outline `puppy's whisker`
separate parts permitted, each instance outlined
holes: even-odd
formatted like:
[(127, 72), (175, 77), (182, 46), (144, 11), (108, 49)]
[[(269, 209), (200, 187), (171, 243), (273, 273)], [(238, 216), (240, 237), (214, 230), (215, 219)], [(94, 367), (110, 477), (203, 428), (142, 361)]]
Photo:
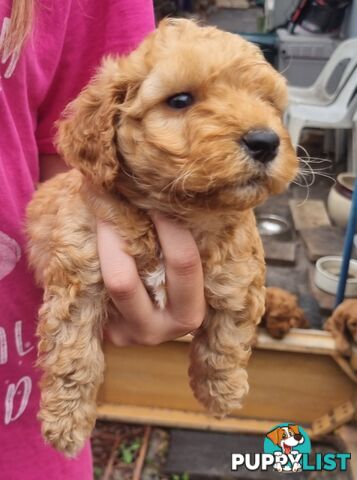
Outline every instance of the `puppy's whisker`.
[(310, 172), (305, 173), (300, 171), (297, 176), (296, 179), (294, 179), (295, 182), (300, 179), (304, 181), (305, 183), (303, 186), (306, 188), (308, 188), (313, 185), (313, 184), (315, 180), (315, 174)]
[(306, 157), (306, 158), (310, 158), (310, 156), (307, 150), (306, 149), (306, 148), (299, 144), (297, 144), (296, 149), (300, 149), (305, 153)]
[(292, 183), (300, 187), (305, 188), (306, 188), (305, 198), (296, 206), (300, 206), (302, 205), (308, 200), (309, 196), (309, 191), (310, 193), (309, 186), (310, 185), (308, 185), (305, 177), (303, 175), (302, 179), (305, 181), (305, 185), (304, 185), (300, 183), (295, 180), (292, 181)]
[(314, 175), (317, 176), (324, 177), (330, 180), (335, 184), (336, 183), (336, 179), (331, 175), (328, 174), (324, 172), (318, 171), (314, 171)]
[(304, 160), (300, 158), (302, 162), (307, 168), (300, 167), (299, 169), (299, 173), (306, 176), (311, 175), (312, 175), (315, 180), (316, 176), (320, 176), (328, 178), (334, 182), (335, 182), (335, 179), (332, 174), (325, 173), (327, 169), (328, 171), (328, 167), (318, 168), (313, 168), (308, 161)]
[[(327, 170), (329, 168), (328, 166), (321, 168), (314, 168), (310, 165), (313, 164), (322, 164), (326, 163), (330, 166), (332, 162), (328, 159), (324, 159), (317, 157), (312, 157), (310, 156), (305, 148), (299, 145), (298, 147), (303, 150), (306, 155), (307, 156), (300, 156), (298, 157), (300, 161), (301, 162), (302, 162), (304, 166), (306, 166), (309, 172), (314, 173), (321, 171)], [(300, 171), (305, 170), (300, 168)]]
[(318, 157), (314, 157), (308, 156), (305, 157), (303, 156), (298, 157), (304, 160), (308, 160), (311, 163), (327, 163), (331, 165), (332, 165), (333, 162), (329, 159), (326, 158), (326, 159)]
[[(300, 206), (306, 202), (309, 198), (310, 188), (313, 184), (315, 180), (315, 173), (311, 166), (306, 158), (310, 158), (308, 152), (302, 146), (298, 146), (303, 150), (307, 157), (298, 157), (299, 161), (303, 164), (304, 168), (300, 166), (298, 173), (292, 183), (302, 188), (306, 189), (305, 197), (303, 201), (298, 205)], [(300, 178), (304, 183), (299, 182)], [(311, 178), (309, 182), (309, 177)]]
[(287, 66), (282, 70), (280, 70), (282, 71), (278, 70), (280, 74), (284, 75), (284, 73), (288, 71), (291, 66), (291, 62), (289, 59), (289, 62)]
[(314, 182), (315, 178), (315, 172), (311, 165), (310, 165), (309, 161), (299, 158), (299, 159), (303, 166), (300, 166), (299, 169), (299, 174), (307, 176), (311, 175), (312, 179), (312, 183), (311, 184)]
[(315, 181), (317, 176), (323, 177), (327, 178), (332, 181), (335, 182), (334, 178), (325, 171), (329, 170), (332, 163), (331, 160), (318, 157), (311, 157), (305, 148), (300, 145), (297, 146), (303, 151), (304, 155), (299, 157), (298, 158), (301, 164), (299, 168), (298, 174), (292, 183), (298, 186), (306, 189), (306, 194), (304, 200), (298, 205), (301, 205), (307, 201), (309, 197), (309, 188), (313, 185)]

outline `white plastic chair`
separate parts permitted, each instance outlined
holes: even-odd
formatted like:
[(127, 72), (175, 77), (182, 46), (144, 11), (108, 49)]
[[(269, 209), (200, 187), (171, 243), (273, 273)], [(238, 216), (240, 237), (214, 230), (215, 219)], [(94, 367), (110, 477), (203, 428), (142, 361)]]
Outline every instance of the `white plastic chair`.
[[(357, 108), (357, 65), (346, 79), (345, 72), (343, 75), (344, 82), (342, 86), (339, 85), (338, 92), (330, 103), (310, 103), (301, 101), (289, 104), (286, 114), (285, 119), (293, 145), (297, 147), (303, 128), (340, 129), (352, 129), (353, 125), (352, 119)], [(357, 57), (357, 48), (354, 54), (354, 58)]]
[[(332, 103), (339, 94), (353, 71), (357, 66), (357, 38), (353, 38), (342, 42), (336, 49), (329, 60), (325, 65), (320, 74), (312, 86), (306, 88), (289, 86), (289, 104), (295, 104), (324, 105)], [(339, 74), (338, 69), (345, 67), (334, 89), (330, 92), (330, 82), (333, 82), (334, 76)]]

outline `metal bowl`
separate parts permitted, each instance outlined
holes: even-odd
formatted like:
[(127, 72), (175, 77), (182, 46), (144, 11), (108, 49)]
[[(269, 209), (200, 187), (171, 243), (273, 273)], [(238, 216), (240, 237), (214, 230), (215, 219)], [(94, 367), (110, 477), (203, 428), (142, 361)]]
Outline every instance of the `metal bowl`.
[(291, 239), (292, 231), (290, 223), (283, 217), (277, 215), (271, 214), (259, 214), (256, 216), (257, 226), (258, 230), (261, 236), (279, 240), (287, 240)]

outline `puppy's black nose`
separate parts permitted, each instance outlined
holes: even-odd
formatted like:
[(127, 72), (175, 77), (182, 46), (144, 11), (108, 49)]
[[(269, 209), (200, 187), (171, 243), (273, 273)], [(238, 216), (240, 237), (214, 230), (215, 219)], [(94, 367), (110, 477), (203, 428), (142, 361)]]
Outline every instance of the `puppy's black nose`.
[(273, 130), (266, 129), (262, 130), (254, 130), (247, 133), (242, 139), (243, 144), (248, 151), (249, 155), (255, 160), (262, 163), (267, 163), (274, 159), (277, 154), (278, 149), (280, 142), (279, 137)]
[(302, 435), (300, 434), (295, 434), (294, 437), (295, 440), (300, 441), (302, 439)]

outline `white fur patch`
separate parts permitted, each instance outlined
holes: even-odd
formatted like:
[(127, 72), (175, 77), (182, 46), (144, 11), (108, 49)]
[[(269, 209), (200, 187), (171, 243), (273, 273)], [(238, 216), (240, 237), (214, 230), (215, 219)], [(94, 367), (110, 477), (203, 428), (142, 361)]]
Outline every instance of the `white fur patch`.
[(153, 292), (155, 301), (160, 309), (164, 309), (167, 302), (167, 298), (165, 282), (165, 270), (164, 263), (160, 261), (160, 263), (156, 269), (145, 277), (145, 283), (150, 289)]

